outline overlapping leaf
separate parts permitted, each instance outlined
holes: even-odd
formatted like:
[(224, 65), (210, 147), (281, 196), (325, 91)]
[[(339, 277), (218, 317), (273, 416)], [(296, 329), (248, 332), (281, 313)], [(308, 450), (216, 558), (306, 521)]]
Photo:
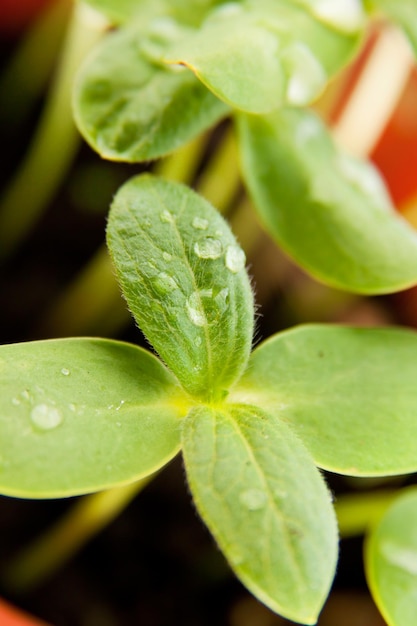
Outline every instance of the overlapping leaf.
[(203, 199), (185, 186), (144, 175), (131, 180), (123, 186), (116, 196), (110, 212), (108, 227), (108, 244), (115, 263), (120, 283), (130, 308), (140, 327), (154, 347), (189, 392), (200, 397), (219, 397), (239, 376), (246, 364), (251, 347), (253, 328), (253, 298), (245, 267), (245, 257), (226, 223), (216, 210)]
[(179, 419), (187, 413), (188, 404), (175, 379), (155, 357), (137, 347), (119, 342), (97, 339), (63, 339), (0, 346), (0, 489), (3, 494), (31, 498), (60, 497), (100, 490), (138, 479), (164, 466), (180, 449)]
[(324, 87), (328, 79), (346, 63), (356, 48), (361, 24), (353, 32), (342, 32), (325, 23), (314, 14), (309, 6), (286, 0), (276, 1), (266, 0), (255, 2), (250, 1), (230, 3), (212, 12), (200, 28), (192, 34), (177, 41), (165, 52), (165, 59), (169, 62), (184, 64), (193, 70), (202, 82), (218, 96), (233, 107), (252, 113), (264, 113), (272, 111), (286, 102), (298, 105), (307, 104), (317, 97)]
[(304, 447), (287, 426), (272, 415), (254, 407), (229, 405), (217, 410), (204, 407), (193, 409), (183, 423), (183, 450), (189, 484), (199, 512), (213, 534), (238, 577), (260, 600), (275, 611), (295, 621), (310, 624), (315, 623), (332, 581), (337, 555), (337, 534), (334, 516), (325, 484)]
[(343, 474), (372, 476), (409, 473), (417, 470), (417, 395), (416, 391), (417, 371), (417, 333), (394, 328), (382, 329), (313, 326), (304, 326), (276, 335), (262, 344), (252, 353), (247, 370), (234, 391), (233, 400), (254, 403), (281, 417), (300, 438), (310, 451), (316, 463), (323, 468)]
[(159, 157), (173, 151), (214, 124), (229, 112), (227, 106), (215, 97), (188, 71), (159, 66), (148, 60), (142, 49), (145, 37), (142, 25), (134, 25), (108, 36), (87, 61), (79, 73), (74, 89), (74, 113), (77, 124), (84, 137), (101, 156), (107, 159), (129, 161), (142, 161)]
[(359, 293), (385, 293), (405, 288), (417, 283), (417, 233), (408, 223), (394, 212), (382, 182), (371, 165), (345, 155), (334, 146), (325, 127), (312, 112), (286, 107), (265, 118), (240, 114), (238, 121), (244, 176), (257, 208), (268, 230), (287, 253), (300, 265), (318, 279), (333, 286)]
[(417, 613), (417, 489), (413, 487), (402, 494), (388, 510), (367, 540), (365, 554), (365, 563), (368, 582), (374, 598), (384, 618), (389, 626), (409, 626), (414, 623)]

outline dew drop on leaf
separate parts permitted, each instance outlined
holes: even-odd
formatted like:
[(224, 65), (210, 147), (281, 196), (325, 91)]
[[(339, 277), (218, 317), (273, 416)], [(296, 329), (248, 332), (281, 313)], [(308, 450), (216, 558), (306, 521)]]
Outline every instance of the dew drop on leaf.
[(194, 292), (186, 301), (186, 310), (189, 317), (193, 324), (201, 327), (217, 323), (228, 308), (229, 304), (229, 288), (211, 288)]
[(233, 273), (237, 273), (242, 270), (245, 266), (246, 259), (245, 254), (241, 248), (234, 245), (229, 245), (226, 250), (225, 263), (227, 268)]
[(165, 295), (169, 293), (178, 288), (178, 285), (174, 278), (165, 272), (160, 272), (154, 280), (154, 285), (157, 292), (162, 295)]
[(387, 561), (392, 565), (407, 572), (409, 574), (413, 576), (417, 576), (417, 552), (413, 549), (409, 547), (399, 545), (389, 540), (382, 542), (380, 549), (382, 554)]
[(285, 68), (289, 76), (286, 95), (289, 103), (298, 106), (303, 106), (309, 104), (320, 92), (326, 86), (327, 76), (323, 67), (306, 45), (297, 42), (287, 47), (284, 53), (284, 60)]
[(66, 368), (62, 368), (61, 370), (61, 374), (65, 376), (68, 376), (70, 374), (70, 370)]
[(162, 254), (164, 260), (166, 261), (170, 261), (172, 260), (172, 256), (171, 254), (167, 252), (163, 252), (163, 256)]
[(193, 219), (192, 224), (193, 227), (198, 230), (205, 230), (209, 227), (208, 226), (209, 223), (207, 219), (203, 218), (197, 216)]
[(63, 420), (62, 414), (56, 407), (50, 406), (46, 404), (41, 404), (34, 406), (31, 412), (30, 417), (33, 424), (37, 427), (42, 430), (51, 430), (55, 428), (61, 424)]
[(240, 496), (240, 500), (244, 507), (249, 510), (254, 511), (263, 509), (266, 504), (267, 500), (267, 496), (265, 492), (259, 489), (254, 488), (243, 491)]
[(162, 222), (167, 223), (172, 223), (174, 222), (174, 218), (172, 214), (167, 210), (165, 210), (160, 213), (160, 218)]
[(361, 2), (360, 0), (330, 0), (315, 0), (313, 4), (313, 12), (318, 18), (340, 30), (346, 32), (351, 32), (360, 29), (364, 20), (364, 14)]
[(218, 258), (222, 255), (223, 249), (222, 243), (217, 239), (211, 237), (207, 237), (202, 239), (195, 243), (194, 248), (195, 253), (199, 258), (206, 259), (211, 259), (213, 260)]

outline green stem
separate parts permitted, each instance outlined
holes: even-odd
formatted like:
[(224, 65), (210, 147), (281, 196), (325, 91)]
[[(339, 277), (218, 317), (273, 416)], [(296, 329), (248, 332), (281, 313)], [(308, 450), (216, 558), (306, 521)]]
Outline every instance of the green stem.
[(11, 181), (0, 203), (0, 256), (10, 255), (28, 233), (56, 192), (74, 157), (79, 144), (79, 137), (72, 119), (71, 104), (71, 92), (75, 73), (86, 54), (99, 39), (103, 26), (92, 28), (91, 21), (86, 20), (82, 5), (77, 4), (70, 23), (56, 77), (52, 86), (45, 108), (29, 149), (18, 172)]
[(40, 17), (31, 28), (25, 37), (0, 78), (0, 99), (2, 114), (2, 122), (6, 128), (8, 136), (24, 122), (36, 98), (40, 97), (55, 64), (56, 59), (70, 14), (71, 0), (56, 0), (42, 12)]
[(152, 479), (155, 473), (137, 482), (87, 496), (81, 498), (65, 516), (43, 535), (36, 539), (33, 544), (25, 548), (15, 559), (7, 570), (3, 580), (9, 589), (16, 593), (21, 593), (40, 585), (60, 568), (66, 564), (88, 541), (112, 521)]
[[(130, 320), (130, 315), (121, 297), (120, 290), (114, 277), (114, 271), (105, 246), (101, 246), (92, 258), (58, 299), (44, 317), (36, 330), (36, 335), (44, 337), (76, 336), (88, 334), (110, 335)], [(111, 310), (113, 315), (108, 315)]]
[(339, 526), (341, 538), (346, 538), (364, 534), (374, 525), (376, 524), (393, 501), (398, 495), (398, 489), (386, 489), (369, 493), (356, 493), (339, 496), (335, 504), (335, 509)]
[(216, 208), (223, 214), (229, 209), (239, 190), (240, 184), (240, 173), (236, 142), (234, 130), (231, 126), (221, 140), (220, 145), (215, 152), (199, 178), (197, 182), (197, 190), (203, 196)]

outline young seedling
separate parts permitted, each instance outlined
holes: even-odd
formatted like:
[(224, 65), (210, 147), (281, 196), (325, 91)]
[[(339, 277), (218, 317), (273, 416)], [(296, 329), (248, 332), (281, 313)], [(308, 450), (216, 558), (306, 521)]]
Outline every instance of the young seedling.
[(374, 476), (411, 472), (417, 469), (416, 333), (397, 329), (361, 329), (325, 326), (304, 326), (274, 336), (251, 352), (255, 309), (243, 253), (225, 221), (212, 206), (186, 187), (144, 174), (127, 182), (115, 197), (108, 222), (108, 242), (122, 289), (133, 316), (163, 361), (134, 345), (101, 339), (64, 339), (11, 345), (0, 347), (0, 433), (2, 444), (0, 472), (1, 493), (24, 497), (60, 497), (91, 492), (139, 480), (155, 472), (182, 450), (188, 482), (198, 510), (239, 579), (273, 611), (304, 624), (314, 624), (332, 583), (337, 557), (337, 530), (331, 499), (323, 477), (316, 466), (345, 474)]

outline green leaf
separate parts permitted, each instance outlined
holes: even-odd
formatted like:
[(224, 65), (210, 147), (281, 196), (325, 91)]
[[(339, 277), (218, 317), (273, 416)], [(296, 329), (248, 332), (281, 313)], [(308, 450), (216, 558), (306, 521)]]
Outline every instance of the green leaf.
[(74, 89), (74, 116), (80, 131), (88, 142), (103, 158), (133, 162), (157, 158), (173, 151), (219, 121), (228, 111), (226, 105), (216, 98), (188, 71), (157, 66), (146, 59), (141, 46), (146, 40), (141, 26), (133, 25), (108, 36), (87, 60), (78, 75)]
[(277, 335), (260, 345), (252, 354), (246, 372), (233, 392), (231, 400), (256, 404), (277, 415), (289, 425), (305, 444), (319, 466), (341, 474), (369, 476), (404, 474), (417, 471), (417, 332), (393, 328), (381, 329), (353, 328), (312, 325), (297, 328)]
[(308, 104), (320, 94), (329, 78), (347, 62), (357, 48), (358, 32), (342, 33), (319, 20), (310, 9), (294, 2), (269, 0), (248, 2), (230, 3), (211, 12), (200, 29), (174, 43), (164, 56), (167, 62), (184, 64), (195, 72), (199, 79), (220, 98), (233, 107), (257, 114), (270, 112), (282, 105), (285, 101), (298, 105)]
[(332, 582), (337, 556), (337, 530), (329, 495), (324, 482), (304, 447), (287, 426), (278, 419), (254, 406), (230, 406), (217, 409), (205, 407), (194, 408), (183, 422), (183, 450), (188, 480), (198, 511), (214, 536), (236, 574), (252, 593), (273, 610), (292, 620), (314, 625)]
[(111, 209), (108, 226), (108, 243), (126, 300), (141, 329), (160, 355), (176, 375), (186, 390), (196, 396), (207, 398), (221, 396), (243, 371), (250, 353), (253, 330), (253, 298), (245, 267), (245, 258), (227, 224), (215, 209), (202, 198), (185, 186), (145, 175), (132, 179), (118, 191)]
[(160, 17), (166, 17), (173, 18), (185, 24), (196, 25), (200, 22), (209, 9), (223, 0), (82, 0), (86, 3), (105, 14), (113, 23), (122, 23), (134, 19), (140, 20), (142, 24)]
[(417, 612), (417, 489), (413, 487), (404, 491), (390, 507), (367, 540), (365, 547), (365, 564), (368, 583), (373, 596), (384, 618), (389, 626), (409, 626), (415, 623)]
[(238, 4), (229, 4), (226, 9), (220, 9), (217, 19), (212, 18), (203, 28), (184, 40), (174, 45), (172, 49), (166, 52), (165, 57), (168, 63), (182, 63), (191, 69), (202, 82), (218, 97), (228, 104), (244, 110), (260, 113), (268, 112), (281, 104), (283, 97), (283, 73), (278, 55), (278, 38), (266, 28), (253, 22), (253, 18), (242, 10)]
[(365, 0), (370, 10), (380, 11), (383, 13), (390, 19), (403, 29), (411, 44), (415, 55), (417, 56), (417, 5), (415, 0)]
[(326, 128), (312, 112), (287, 108), (263, 118), (243, 114), (238, 117), (241, 153), (244, 177), (266, 228), (287, 253), (302, 267), (316, 278), (330, 285), (353, 292), (374, 294), (387, 293), (405, 288), (417, 282), (417, 233), (407, 222), (394, 212), (382, 182), (370, 164), (346, 155), (335, 147)]
[(155, 357), (138, 347), (115, 341), (85, 338), (42, 341), (0, 346), (0, 492), (7, 495), (36, 498), (62, 497), (100, 490), (139, 479), (155, 471), (167, 463), (180, 449), (179, 421), (186, 413), (189, 405), (174, 378)]

